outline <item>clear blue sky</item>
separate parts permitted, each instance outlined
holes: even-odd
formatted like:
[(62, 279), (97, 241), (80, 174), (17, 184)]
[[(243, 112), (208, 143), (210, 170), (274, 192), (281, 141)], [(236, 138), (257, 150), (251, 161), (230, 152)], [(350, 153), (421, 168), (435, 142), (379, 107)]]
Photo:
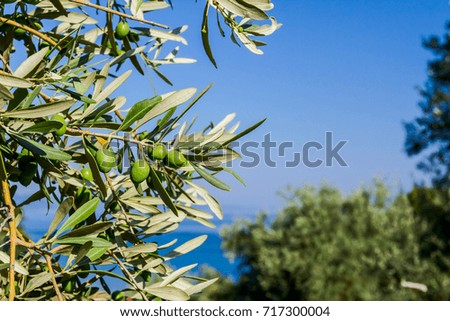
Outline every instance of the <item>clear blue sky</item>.
[[(300, 186), (307, 183), (317, 185), (325, 180), (347, 191), (369, 182), (378, 175), (407, 189), (413, 182), (424, 176), (415, 169), (416, 160), (407, 158), (403, 150), (404, 134), (402, 122), (412, 119), (418, 112), (417, 104), (419, 96), (415, 87), (423, 84), (426, 79), (426, 61), (432, 57), (420, 46), (424, 36), (444, 33), (444, 24), (450, 13), (450, 7), (446, 0), (375, 0), (367, 1), (303, 0), (289, 1), (274, 1), (276, 7), (272, 12), (284, 26), (269, 38), (264, 56), (255, 56), (231, 43), (228, 38), (222, 39), (213, 27), (212, 46), (220, 68), (215, 70), (202, 51), (199, 32), (203, 4), (192, 1), (174, 1), (175, 10), (149, 17), (154, 20), (165, 21), (174, 27), (182, 21), (190, 26), (186, 34), (190, 46), (181, 48), (181, 56), (197, 58), (199, 62), (193, 65), (168, 67), (164, 69), (177, 89), (193, 86), (201, 88), (214, 80), (215, 86), (190, 115), (199, 115), (199, 123), (216, 122), (228, 113), (236, 112), (244, 127), (268, 116), (268, 121), (248, 138), (259, 142), (268, 131), (276, 142), (293, 141), (298, 152), (302, 145), (311, 140), (323, 142), (326, 131), (332, 131), (336, 140), (349, 140), (348, 144), (341, 151), (349, 167), (323, 167), (309, 169), (303, 166), (287, 169), (280, 162), (275, 169), (264, 165), (251, 169), (236, 168), (248, 184), (246, 188), (228, 179), (234, 190), (230, 193), (215, 192), (220, 201), (228, 208), (242, 208), (241, 212), (257, 208), (273, 211), (283, 204), (275, 193), (287, 185)], [(128, 95), (132, 91), (136, 99), (145, 98), (147, 93), (140, 77), (140, 85), (126, 87)], [(171, 91), (169, 87), (157, 82), (160, 92)]]

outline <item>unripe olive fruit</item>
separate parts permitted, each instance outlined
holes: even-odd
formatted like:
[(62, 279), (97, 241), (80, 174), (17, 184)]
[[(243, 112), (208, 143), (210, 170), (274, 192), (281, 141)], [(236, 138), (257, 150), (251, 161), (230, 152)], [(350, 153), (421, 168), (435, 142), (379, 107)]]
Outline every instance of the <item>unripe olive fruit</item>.
[(63, 287), (64, 292), (68, 293), (72, 293), (74, 289), (75, 285), (75, 283), (74, 281), (70, 279), (70, 280), (63, 281), (62, 285)]
[(25, 35), (26, 31), (25, 29), (20, 28), (16, 27), (14, 30), (14, 35), (19, 39), (20, 39)]
[(93, 176), (92, 172), (90, 168), (83, 168), (80, 173), (81, 173), (82, 178), (86, 180), (87, 181), (93, 181)]
[(75, 197), (77, 206), (80, 206), (87, 202), (88, 201), (92, 198), (92, 194), (90, 190), (88, 188), (84, 187), (81, 187), (77, 189), (76, 193), (76, 197)]
[(67, 129), (67, 127), (64, 116), (63, 116), (59, 114), (58, 115), (54, 115), (51, 119), (52, 121), (56, 121), (61, 123), (62, 125), (62, 127), (61, 127), (57, 130), (55, 132), (56, 135), (60, 136), (64, 135)]
[(147, 271), (144, 271), (140, 274), (141, 276), (144, 280), (146, 282), (150, 282), (151, 280), (151, 273)]
[(168, 152), (166, 159), (168, 164), (173, 167), (180, 167), (186, 164), (186, 159), (183, 154), (175, 150), (172, 150)]
[(33, 157), (24, 155), (20, 158), (18, 166), (21, 171), (21, 172), (18, 177), (19, 182), (24, 186), (29, 186), (34, 177), (37, 171), (38, 167), (36, 162)]
[(161, 144), (157, 144), (159, 145), (154, 146), (152, 150), (150, 151), (149, 152), (149, 156), (154, 159), (161, 160), (162, 160), (166, 157), (167, 153), (167, 150), (165, 146)]
[[(26, 30), (22, 28), (16, 27), (14, 29), (14, 34), (17, 39), (22, 39), (26, 32)], [(18, 14), (13, 18), (12, 19), (16, 21), (18, 23), (23, 25), (27, 25), (28, 23), (26, 19), (24, 18), (22, 14)]]
[(149, 134), (149, 132), (147, 131), (142, 132), (139, 136), (139, 140), (143, 140), (147, 138)]
[(121, 49), (118, 49), (117, 52), (117, 56), (121, 56), (121, 55), (125, 54), (125, 51)]
[(124, 295), (122, 291), (114, 291), (111, 296), (112, 300), (116, 301), (120, 301), (124, 300)]
[[(14, 281), (14, 286), (16, 295), (19, 291), (18, 282), (16, 281)], [(9, 295), (10, 289), (10, 283), (8, 283), (5, 288), (5, 294), (8, 295)]]
[(96, 156), (96, 160), (100, 171), (106, 173), (108, 173), (112, 168), (116, 166), (116, 161), (114, 153), (111, 149), (101, 149), (97, 151)]
[(46, 47), (50, 47), (50, 43), (49, 43), (46, 41), (41, 41), (43, 42), (39, 43), (39, 48), (40, 50)]
[(38, 22), (34, 22), (34, 28), (37, 30), (41, 30), (43, 27), (41, 23), (37, 21)]
[(137, 42), (141, 39), (140, 38), (139, 34), (138, 34), (134, 32), (130, 32), (128, 35), (128, 39), (132, 42)]
[(130, 30), (130, 28), (127, 22), (121, 21), (117, 24), (117, 25), (115, 29), (115, 34), (118, 39), (123, 39), (129, 34)]
[(132, 165), (130, 176), (131, 179), (134, 183), (138, 184), (142, 182), (149, 176), (150, 172), (150, 167), (148, 163), (143, 159), (141, 159), (137, 161)]
[(115, 202), (111, 203), (110, 207), (109, 207), (112, 212), (118, 212), (122, 209), (121, 208), (118, 202), (114, 201)]

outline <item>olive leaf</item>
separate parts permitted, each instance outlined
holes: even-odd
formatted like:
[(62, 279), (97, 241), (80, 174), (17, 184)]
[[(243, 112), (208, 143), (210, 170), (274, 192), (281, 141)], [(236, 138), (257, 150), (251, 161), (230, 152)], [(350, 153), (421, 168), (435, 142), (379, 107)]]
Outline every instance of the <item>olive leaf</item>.
[(47, 145), (44, 145), (26, 137), (20, 134), (9, 131), (9, 134), (23, 147), (31, 151), (36, 155), (46, 158), (54, 160), (67, 161), (71, 159), (71, 155), (64, 152), (58, 149), (56, 149)]
[(214, 186), (218, 188), (226, 191), (230, 191), (231, 189), (228, 185), (221, 181), (211, 174), (197, 166), (193, 164), (192, 165), (193, 167), (198, 174), (202, 177), (209, 183)]
[(100, 199), (96, 197), (84, 204), (68, 218), (58, 230), (55, 235), (55, 237), (59, 236), (64, 232), (74, 227), (88, 218), (89, 216), (93, 214), (98, 206)]
[(67, 110), (77, 101), (68, 99), (70, 100), (57, 101), (50, 103), (45, 104), (23, 110), (7, 112), (3, 113), (2, 117), (10, 118), (14, 118), (31, 119), (40, 118), (57, 114)]
[(161, 96), (155, 96), (155, 97), (148, 99), (143, 100), (133, 105), (127, 115), (118, 129), (118, 131), (122, 130), (127, 129), (138, 120), (144, 118), (144, 116), (152, 110), (156, 105), (162, 101)]

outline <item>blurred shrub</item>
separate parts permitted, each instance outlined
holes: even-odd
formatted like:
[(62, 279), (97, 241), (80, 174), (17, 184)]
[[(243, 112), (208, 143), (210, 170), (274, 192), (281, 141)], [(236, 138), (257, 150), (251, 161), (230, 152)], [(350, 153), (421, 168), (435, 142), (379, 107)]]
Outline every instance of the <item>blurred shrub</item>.
[[(445, 259), (448, 254), (449, 236), (448, 221), (450, 216), (448, 197), (444, 200), (442, 191), (417, 187), (409, 195), (401, 194), (391, 199), (387, 188), (382, 183), (375, 183), (371, 187), (362, 189), (345, 197), (338, 189), (324, 185), (318, 189), (307, 187), (289, 190), (284, 196), (286, 204), (283, 210), (271, 221), (266, 214), (257, 215), (256, 221), (242, 220), (222, 231), (223, 246), (230, 258), (239, 260), (240, 278), (234, 283), (228, 279), (222, 279), (197, 298), (201, 300), (417, 300), (421, 299), (450, 300), (450, 280)], [(210, 279), (215, 273), (209, 269), (206, 274)], [(410, 283), (405, 288), (405, 281)]]

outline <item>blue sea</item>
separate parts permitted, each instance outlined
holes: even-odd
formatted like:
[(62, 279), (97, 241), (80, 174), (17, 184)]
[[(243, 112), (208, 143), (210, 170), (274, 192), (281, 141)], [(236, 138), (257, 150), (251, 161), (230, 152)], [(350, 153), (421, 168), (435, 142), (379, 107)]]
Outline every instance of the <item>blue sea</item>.
[[(176, 231), (154, 237), (154, 241), (160, 244), (165, 244), (177, 238), (177, 243), (173, 245), (172, 249), (180, 245), (189, 240), (202, 235), (207, 235), (207, 240), (199, 247), (185, 255), (176, 258), (170, 261), (170, 265), (175, 268), (184, 267), (198, 262), (198, 266), (190, 273), (198, 273), (199, 269), (203, 264), (215, 268), (223, 275), (234, 279), (238, 279), (238, 264), (227, 259), (224, 252), (221, 247), (222, 242), (219, 233), (221, 228), (225, 225), (231, 225), (235, 219), (245, 217), (253, 217), (258, 211), (254, 209), (230, 206), (224, 208), (224, 221), (215, 219), (216, 229), (208, 228), (193, 221), (185, 220)], [(24, 208), (24, 218), (20, 224), (25, 227), (31, 238), (36, 241), (44, 235), (52, 218), (55, 210), (51, 209), (47, 215), (47, 211), (45, 203), (39, 202), (34, 206), (28, 206)]]

